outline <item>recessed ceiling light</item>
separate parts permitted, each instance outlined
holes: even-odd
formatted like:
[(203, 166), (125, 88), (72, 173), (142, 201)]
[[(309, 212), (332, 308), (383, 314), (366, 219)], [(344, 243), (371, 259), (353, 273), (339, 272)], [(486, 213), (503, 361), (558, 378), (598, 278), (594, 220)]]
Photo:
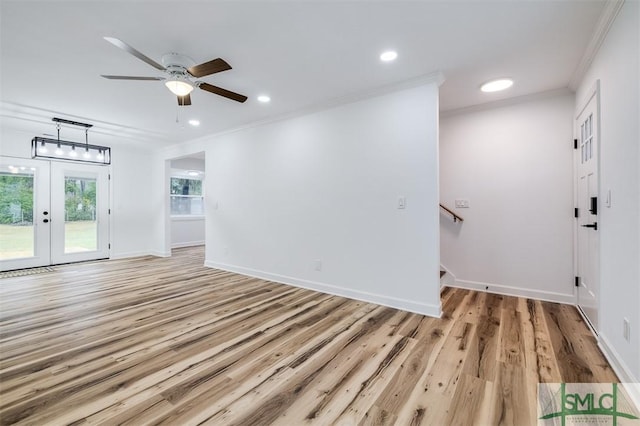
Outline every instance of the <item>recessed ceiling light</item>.
[(510, 88), (513, 84), (513, 80), (506, 78), (501, 79), (493, 80), (486, 83), (481, 86), (481, 91), (489, 93), (490, 92), (495, 92), (504, 90)]
[(261, 95), (257, 97), (257, 100), (262, 103), (267, 103), (271, 100), (269, 96), (265, 95)]
[(195, 119), (192, 119), (188, 121), (189, 124), (193, 126), (198, 126), (200, 125), (200, 121)]
[(380, 60), (384, 62), (389, 62), (394, 60), (398, 57), (397, 52), (393, 51), (385, 51), (387, 52), (383, 52), (380, 56)]

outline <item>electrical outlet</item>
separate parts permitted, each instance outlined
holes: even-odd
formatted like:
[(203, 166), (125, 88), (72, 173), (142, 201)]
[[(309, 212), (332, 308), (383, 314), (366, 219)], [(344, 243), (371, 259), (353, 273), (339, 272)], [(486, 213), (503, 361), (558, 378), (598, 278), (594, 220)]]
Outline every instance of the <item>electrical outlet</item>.
[(315, 270), (317, 271), (321, 271), (322, 269), (322, 261), (320, 260), (315, 260), (314, 264), (315, 266)]
[(625, 340), (630, 341), (630, 323), (628, 318), (623, 318), (623, 336)]
[(470, 203), (468, 199), (455, 199), (455, 207), (458, 208), (468, 208), (470, 207)]

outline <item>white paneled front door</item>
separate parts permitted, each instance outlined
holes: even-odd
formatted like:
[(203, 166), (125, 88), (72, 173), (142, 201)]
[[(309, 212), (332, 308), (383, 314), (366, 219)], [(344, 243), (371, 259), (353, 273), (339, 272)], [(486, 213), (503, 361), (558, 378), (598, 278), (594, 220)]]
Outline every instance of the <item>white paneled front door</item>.
[(597, 88), (584, 105), (576, 120), (576, 127), (578, 146), (576, 157), (576, 180), (578, 216), (577, 221), (577, 271), (578, 277), (577, 304), (596, 332), (598, 331), (599, 297), (599, 247), (598, 214), (600, 209), (598, 171), (599, 159), (599, 131), (598, 126), (599, 118)]

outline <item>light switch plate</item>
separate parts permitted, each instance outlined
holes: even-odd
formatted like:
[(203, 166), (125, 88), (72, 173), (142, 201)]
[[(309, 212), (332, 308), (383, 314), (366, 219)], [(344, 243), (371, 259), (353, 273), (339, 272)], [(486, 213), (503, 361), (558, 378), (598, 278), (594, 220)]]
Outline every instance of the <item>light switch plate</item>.
[(455, 207), (458, 208), (469, 208), (470, 204), (468, 199), (456, 199), (455, 202)]
[(397, 208), (400, 209), (405, 209), (406, 207), (406, 197), (402, 196), (399, 196), (398, 199)]

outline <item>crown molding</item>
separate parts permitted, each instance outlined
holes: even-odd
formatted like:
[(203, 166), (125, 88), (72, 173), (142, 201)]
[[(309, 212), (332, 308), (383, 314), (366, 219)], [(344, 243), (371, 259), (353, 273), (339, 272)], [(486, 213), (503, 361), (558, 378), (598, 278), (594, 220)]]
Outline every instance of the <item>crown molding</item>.
[(403, 90), (430, 84), (435, 84), (439, 87), (444, 83), (445, 79), (444, 75), (441, 71), (437, 71), (398, 82), (355, 93), (342, 96), (318, 103), (290, 112), (258, 121), (253, 122), (233, 128), (210, 134), (162, 148), (165, 154), (172, 152), (179, 146), (187, 151), (192, 150), (202, 150), (202, 144), (214, 138), (265, 125), (311, 114), (344, 105), (349, 104)]
[(593, 61), (599, 50), (619, 12), (626, 0), (607, 0), (585, 51), (578, 65), (571, 76), (568, 87), (575, 92), (583, 78)]
[[(159, 140), (170, 145), (173, 141), (162, 133), (93, 119), (86, 117), (64, 114), (59, 112), (11, 102), (0, 101), (0, 116), (3, 126), (14, 128), (18, 130), (24, 130), (36, 127), (51, 134), (56, 132), (56, 123), (52, 121), (52, 117), (60, 117), (73, 121), (88, 122), (94, 125), (89, 131), (90, 136), (100, 136), (119, 139), (123, 139), (157, 145)], [(79, 132), (84, 133), (84, 129), (62, 124), (61, 128), (67, 131)]]

